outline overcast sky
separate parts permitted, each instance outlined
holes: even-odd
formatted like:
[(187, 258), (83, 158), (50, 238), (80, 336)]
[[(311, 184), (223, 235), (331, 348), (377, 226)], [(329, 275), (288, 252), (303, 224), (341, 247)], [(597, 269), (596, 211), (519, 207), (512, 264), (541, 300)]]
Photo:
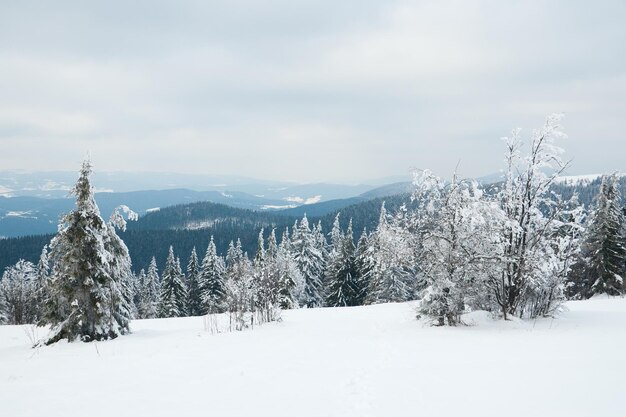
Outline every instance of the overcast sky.
[(563, 145), (573, 162), (572, 174), (626, 169), (626, 1), (394, 1), (346, 0), (106, 1), (4, 1), (0, 2), (0, 169), (74, 170), (89, 151), (96, 170), (159, 171), (243, 175), (270, 179), (304, 181), (352, 181), (406, 173), (412, 167), (429, 168), (445, 176), (459, 163), (462, 175), (479, 176), (500, 170), (504, 149), (499, 138), (520, 126), (527, 135), (552, 112), (563, 112), (568, 139)]

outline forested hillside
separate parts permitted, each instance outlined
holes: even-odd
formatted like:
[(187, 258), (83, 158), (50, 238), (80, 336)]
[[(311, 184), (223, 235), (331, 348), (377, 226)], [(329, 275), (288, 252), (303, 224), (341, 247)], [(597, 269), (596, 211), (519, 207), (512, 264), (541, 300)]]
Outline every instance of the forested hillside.
[[(241, 239), (243, 250), (253, 255), (257, 242), (257, 236), (261, 228), (267, 229), (276, 228), (280, 235), (285, 227), (291, 227), (300, 216), (293, 216), (280, 212), (261, 212), (235, 208), (221, 204), (205, 202), (168, 207), (142, 216), (135, 222), (129, 222), (127, 231), (118, 233), (128, 247), (135, 270), (146, 268), (152, 256), (156, 257), (159, 267), (164, 264), (169, 245), (173, 245), (182, 256), (188, 256), (194, 246), (198, 248), (206, 248), (210, 236), (214, 236), (216, 246), (219, 254), (224, 255), (231, 240)], [(363, 229), (373, 230), (377, 225), (381, 203), (385, 201), (389, 209), (394, 211), (410, 199), (408, 195), (402, 195), (370, 200), (344, 207), (323, 216), (309, 216), (311, 222), (316, 223), (321, 220), (323, 231), (329, 232), (337, 212), (342, 213), (341, 218), (342, 226), (346, 227), (349, 219), (353, 219), (353, 227), (358, 236)], [(0, 240), (0, 268), (3, 269), (21, 259), (36, 262), (43, 246), (49, 243), (53, 234), (35, 235)]]

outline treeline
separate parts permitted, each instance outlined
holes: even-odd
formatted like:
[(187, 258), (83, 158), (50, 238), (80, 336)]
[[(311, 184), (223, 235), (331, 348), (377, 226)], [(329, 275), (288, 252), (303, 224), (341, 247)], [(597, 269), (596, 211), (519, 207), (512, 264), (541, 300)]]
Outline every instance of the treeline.
[[(281, 230), (293, 224), (295, 218), (293, 217), (234, 208), (220, 204), (204, 202), (162, 209), (158, 212), (149, 213), (128, 224), (127, 230), (117, 232), (128, 247), (133, 265), (136, 270), (147, 268), (153, 256), (156, 258), (158, 267), (163, 269), (167, 257), (169, 244), (173, 245), (179, 253), (189, 254), (193, 248), (207, 248), (210, 236), (214, 236), (217, 252), (221, 255), (225, 255), (230, 241), (240, 239), (243, 250), (253, 254), (256, 248), (258, 234), (261, 228), (268, 230), (274, 228)], [(410, 204), (410, 195), (401, 195), (374, 199), (341, 209), (343, 226), (347, 227), (348, 219), (353, 219), (353, 227), (355, 231), (372, 230), (377, 226), (380, 206), (384, 200), (390, 210), (396, 210), (403, 204)], [(20, 258), (36, 263), (42, 247), (50, 242), (54, 235), (36, 235), (0, 240), (0, 271), (16, 263)], [(313, 222), (321, 221), (324, 230), (330, 230), (337, 212), (320, 217), (308, 217)], [(203, 220), (219, 219), (228, 218), (226, 221), (206, 222), (206, 227), (191, 230), (179, 228), (190, 222), (199, 223)]]

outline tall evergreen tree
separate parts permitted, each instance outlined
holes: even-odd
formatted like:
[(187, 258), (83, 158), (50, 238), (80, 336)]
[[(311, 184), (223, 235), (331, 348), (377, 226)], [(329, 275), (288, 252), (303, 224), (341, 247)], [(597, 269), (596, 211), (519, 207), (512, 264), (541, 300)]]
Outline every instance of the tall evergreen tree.
[(142, 291), (140, 313), (140, 318), (156, 318), (158, 315), (158, 311), (160, 300), (160, 280), (156, 260), (153, 256), (149, 265), (145, 280), (142, 286)]
[(43, 314), (43, 307), (48, 289), (50, 274), (50, 269), (48, 257), (48, 245), (44, 245), (36, 269), (35, 298), (36, 321), (40, 320)]
[(187, 267), (187, 314), (191, 316), (195, 316), (204, 314), (204, 310), (202, 304), (202, 297), (200, 285), (200, 267), (195, 247), (193, 247)]
[(588, 297), (594, 294), (603, 293), (611, 295), (619, 295), (624, 293), (624, 269), (626, 261), (626, 251), (624, 231), (625, 223), (622, 209), (617, 174), (603, 176), (601, 186), (595, 202), (595, 208), (589, 219), (586, 237), (583, 246), (583, 261), (582, 286), (581, 291), (583, 296)]
[(118, 294), (119, 300), (114, 300), (112, 304), (117, 306), (110, 311), (111, 317), (118, 316), (114, 321), (121, 322), (128, 318), (136, 317), (137, 313), (134, 301), (135, 295), (135, 277), (132, 271), (132, 264), (128, 249), (122, 240), (116, 233), (116, 227), (125, 232), (127, 226), (126, 221), (120, 212), (122, 210), (128, 213), (131, 220), (136, 218), (136, 214), (130, 210), (125, 206), (115, 208), (109, 221), (106, 235), (105, 248), (111, 255), (109, 265), (109, 269), (112, 279), (110, 285), (116, 285), (119, 290), (110, 292), (113, 295)]
[(162, 277), (159, 310), (159, 317), (181, 317), (185, 316), (186, 289), (184, 283), (179, 261), (174, 256), (173, 246), (170, 246), (168, 256)]
[(334, 248), (335, 254), (328, 269), (328, 288), (327, 292), (326, 305), (331, 307), (354, 306), (358, 304), (357, 274), (355, 258), (355, 248), (353, 240), (352, 221), (350, 221), (347, 231), (344, 236), (343, 234), (337, 239), (341, 239), (335, 244), (339, 247)]
[(355, 281), (356, 299), (356, 305), (363, 305), (367, 297), (367, 291), (369, 286), (370, 276), (372, 268), (372, 256), (370, 252), (370, 248), (369, 237), (366, 229), (364, 229), (358, 242), (355, 252), (355, 267), (357, 276)]
[(213, 237), (212, 235), (204, 258), (202, 264), (200, 278), (200, 288), (203, 306), (203, 310), (210, 314), (225, 312), (226, 306), (225, 268), (223, 258), (218, 256)]
[(305, 286), (302, 296), (301, 305), (309, 307), (318, 307), (322, 305), (323, 301), (323, 284), (322, 280), (324, 272), (324, 263), (325, 259), (318, 234), (311, 231), (306, 214), (293, 231), (291, 246), (299, 269), (304, 278)]
[(410, 265), (413, 263), (411, 246), (408, 237), (408, 231), (396, 226), (389, 221), (389, 216), (383, 202), (378, 227), (370, 240), (371, 266), (369, 283), (367, 294), (366, 304), (409, 301), (415, 296), (413, 290), (415, 277)]
[(124, 269), (125, 260), (116, 259), (123, 244), (115, 240), (115, 231), (110, 228), (101, 217), (93, 195), (93, 189), (90, 183), (91, 166), (89, 162), (85, 162), (82, 167), (80, 176), (72, 192), (77, 197), (76, 208), (63, 218), (57, 235), (50, 244), (50, 257), (53, 262), (52, 275), (44, 313), (40, 323), (52, 325), (52, 332), (46, 343), (50, 344), (64, 338), (71, 341), (79, 338), (84, 341), (100, 340), (114, 338), (129, 331), (130, 313), (127, 308), (123, 284), (124, 277), (120, 276)]

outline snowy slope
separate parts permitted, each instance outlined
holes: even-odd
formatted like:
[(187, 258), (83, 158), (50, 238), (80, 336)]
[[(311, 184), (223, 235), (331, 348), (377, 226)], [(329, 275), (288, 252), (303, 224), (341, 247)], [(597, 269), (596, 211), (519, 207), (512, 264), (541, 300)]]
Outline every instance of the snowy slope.
[(556, 320), (546, 319), (535, 322), (495, 322), (479, 312), (466, 320), (475, 326), (454, 328), (432, 328), (414, 320), (412, 304), (391, 304), (356, 308), (300, 310), (284, 312), (283, 321), (249, 331), (212, 335), (205, 330), (203, 318), (147, 320), (133, 322), (134, 333), (111, 342), (61, 344), (36, 350), (30, 349), (25, 327), (0, 326), (0, 416), (66, 416), (87, 413), (91, 416), (131, 415), (144, 416), (479, 416), (625, 416), (626, 379), (626, 299), (596, 299), (589, 301), (568, 303), (569, 310)]

